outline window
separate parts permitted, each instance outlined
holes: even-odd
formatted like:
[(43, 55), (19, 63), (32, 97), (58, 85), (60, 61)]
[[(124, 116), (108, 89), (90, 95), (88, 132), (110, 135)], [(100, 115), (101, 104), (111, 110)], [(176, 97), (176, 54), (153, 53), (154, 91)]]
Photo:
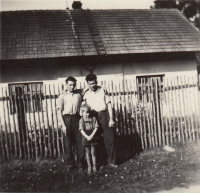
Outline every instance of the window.
[[(136, 77), (137, 85), (137, 89), (139, 93), (139, 100), (143, 101), (144, 100), (147, 100), (148, 103), (150, 99), (149, 97), (150, 97), (149, 93), (150, 95), (150, 88), (151, 90), (151, 91), (156, 89), (156, 84), (157, 86), (157, 89), (159, 89), (158, 87), (162, 88), (163, 86), (163, 81), (164, 75), (152, 75), (150, 76), (138, 76)], [(145, 94), (146, 98), (146, 99), (144, 97), (144, 92), (146, 95)], [(157, 84), (156, 83), (157, 80)]]
[(11, 97), (11, 114), (15, 114), (17, 109), (19, 112), (17, 113), (26, 112), (41, 112), (42, 110), (42, 101), (43, 87), (43, 83), (39, 82), (40, 83), (27, 83), (13, 84), (9, 84), (9, 94)]

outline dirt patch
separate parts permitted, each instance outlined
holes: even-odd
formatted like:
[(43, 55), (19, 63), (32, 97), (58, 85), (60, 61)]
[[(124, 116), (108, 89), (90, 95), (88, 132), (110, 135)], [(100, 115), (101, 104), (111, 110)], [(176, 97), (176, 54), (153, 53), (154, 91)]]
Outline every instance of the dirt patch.
[(79, 192), (132, 192), (136, 193), (155, 192), (168, 190), (172, 190), (174, 188), (179, 188), (188, 189), (195, 185), (198, 188), (197, 184), (200, 184), (200, 146), (194, 142), (189, 142), (185, 144), (177, 143), (173, 146), (175, 148), (175, 152), (167, 152), (160, 148), (151, 149), (145, 151), (123, 163), (116, 169), (109, 168), (108, 166), (99, 171), (97, 175), (88, 176), (85, 172), (80, 172), (76, 170), (69, 172), (64, 171), (65, 164), (62, 159), (52, 160), (45, 160), (37, 162), (35, 161), (30, 162), (30, 161), (15, 160), (9, 163), (5, 163), (1, 165), (1, 173), (0, 180), (1, 184), (0, 189), (1, 192), (14, 192)]

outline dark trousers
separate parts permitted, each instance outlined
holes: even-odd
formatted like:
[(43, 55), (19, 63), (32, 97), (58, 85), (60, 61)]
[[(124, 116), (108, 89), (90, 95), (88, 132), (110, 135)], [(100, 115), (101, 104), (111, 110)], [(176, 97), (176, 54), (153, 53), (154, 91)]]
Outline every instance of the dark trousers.
[(72, 148), (72, 145), (75, 145), (77, 149), (77, 163), (78, 167), (82, 167), (83, 163), (84, 150), (82, 146), (82, 135), (80, 131), (79, 130), (79, 119), (80, 119), (78, 115), (64, 115), (63, 117), (65, 125), (66, 125), (67, 129), (66, 133), (67, 133), (64, 137), (66, 149), (66, 159), (67, 157), (66, 163), (68, 167), (74, 166), (75, 164), (75, 160)]
[[(108, 164), (116, 164), (116, 147), (115, 143), (116, 135), (116, 129), (113, 127), (109, 127), (109, 120), (110, 120), (108, 111), (100, 111), (102, 112), (97, 112), (97, 119), (100, 125), (100, 127), (103, 131), (104, 142), (106, 147), (108, 159)], [(105, 163), (105, 161), (102, 162)]]

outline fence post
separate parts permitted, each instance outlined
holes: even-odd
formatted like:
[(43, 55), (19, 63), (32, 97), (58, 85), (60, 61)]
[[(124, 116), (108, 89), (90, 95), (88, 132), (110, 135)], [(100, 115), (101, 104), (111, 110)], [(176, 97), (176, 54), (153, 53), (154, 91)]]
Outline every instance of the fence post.
[(56, 111), (56, 99), (55, 90), (55, 86), (53, 83), (53, 92), (54, 100), (55, 104), (54, 102), (55, 108), (55, 112), (56, 126), (57, 141), (57, 147), (58, 155), (60, 158), (60, 150), (59, 141), (58, 126), (57, 109)]
[(48, 145), (50, 157), (52, 156), (51, 142), (51, 138), (49, 130), (50, 125), (49, 127), (49, 123), (48, 108), (47, 98), (46, 91), (46, 85), (45, 83), (44, 88), (45, 99), (46, 105), (46, 111), (47, 125), (48, 129), (47, 127), (48, 131)]
[(3, 88), (2, 89), (2, 94), (3, 102), (2, 100), (3, 105), (2, 103), (3, 107), (3, 112), (4, 118), (5, 132), (5, 143), (6, 141), (5, 145), (7, 157), (8, 160), (10, 160), (9, 149), (8, 140), (7, 125), (5, 113), (4, 101)]
[(14, 97), (12, 97), (12, 92), (10, 89), (10, 99), (11, 113), (12, 114), (14, 129), (13, 127), (14, 131), (14, 142), (15, 154), (15, 158), (17, 158), (17, 141), (16, 128), (16, 124), (14, 114), (14, 107), (15, 109), (14, 104), (14, 100), (13, 102), (14, 98), (13, 100)]
[(37, 145), (37, 141), (36, 134), (37, 136), (36, 130), (36, 126), (35, 111), (33, 101), (33, 94), (32, 85), (30, 85), (30, 91), (31, 105), (33, 116), (34, 125), (33, 130), (34, 128), (34, 140), (35, 148), (36, 160), (38, 160), (38, 154)]

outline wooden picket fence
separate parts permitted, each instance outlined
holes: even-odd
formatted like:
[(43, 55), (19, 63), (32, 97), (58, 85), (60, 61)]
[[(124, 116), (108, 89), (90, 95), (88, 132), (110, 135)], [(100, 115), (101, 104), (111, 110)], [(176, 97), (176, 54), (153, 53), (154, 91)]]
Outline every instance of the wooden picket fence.
[[(188, 140), (193, 141), (195, 140), (199, 142), (200, 132), (200, 107), (199, 94), (197, 86), (197, 81), (192, 77), (177, 77), (167, 78), (153, 76), (155, 77), (146, 77), (131, 79), (126, 79), (114, 81), (104, 81), (99, 83), (106, 88), (111, 100), (115, 117), (117, 135), (119, 139), (123, 140), (122, 143), (131, 143), (125, 140), (124, 136), (132, 136), (133, 149), (139, 150), (167, 145), (171, 145), (175, 142), (180, 141), (184, 142)], [(28, 160), (41, 158), (54, 157), (60, 157), (65, 156), (65, 149), (62, 130), (57, 113), (57, 97), (61, 94), (63, 86), (58, 83), (53, 84), (33, 85), (29, 84), (27, 87), (21, 86), (17, 86), (10, 88), (1, 87), (1, 95), (0, 102), (1, 106), (0, 127), (1, 143), (0, 141), (1, 151), (1, 160), (5, 161), (17, 158), (28, 159)], [(78, 89), (85, 87), (85, 83), (78, 83), (77, 86)]]

